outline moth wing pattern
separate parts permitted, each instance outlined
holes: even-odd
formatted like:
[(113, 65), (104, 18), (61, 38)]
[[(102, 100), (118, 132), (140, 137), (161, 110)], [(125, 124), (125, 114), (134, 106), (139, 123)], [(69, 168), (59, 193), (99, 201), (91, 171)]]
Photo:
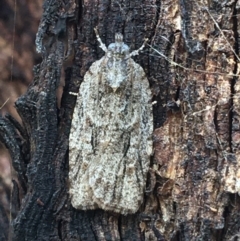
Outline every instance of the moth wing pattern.
[(79, 91), (72, 121), (69, 142), (69, 174), (71, 202), (74, 208), (82, 210), (95, 209), (99, 208), (120, 213), (125, 215), (137, 212), (143, 201), (143, 198), (152, 150), (152, 135), (153, 123), (151, 97), (151, 93), (148, 81), (144, 72), (141, 66), (134, 62), (132, 58), (123, 58), (118, 59), (106, 53), (104, 57), (93, 63), (85, 75)]

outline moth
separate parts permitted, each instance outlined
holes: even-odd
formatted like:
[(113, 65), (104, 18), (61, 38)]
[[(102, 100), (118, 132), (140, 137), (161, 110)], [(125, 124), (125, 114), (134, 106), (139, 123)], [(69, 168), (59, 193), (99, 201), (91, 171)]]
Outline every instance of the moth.
[(70, 194), (72, 206), (77, 209), (83, 210), (94, 209), (101, 209), (120, 213), (125, 215), (137, 212), (143, 201), (144, 194), (152, 149), (153, 118), (152, 114), (151, 93), (148, 81), (142, 67), (134, 61), (131, 57), (138, 54), (144, 47), (146, 42), (137, 50), (130, 53), (129, 48), (123, 41), (123, 35), (119, 33), (115, 33), (115, 43), (111, 43), (107, 48), (100, 38), (97, 29), (95, 29), (97, 39), (105, 54), (101, 59), (94, 62), (86, 73), (83, 81), (80, 87), (73, 115), (70, 133), (69, 144), (69, 170)]

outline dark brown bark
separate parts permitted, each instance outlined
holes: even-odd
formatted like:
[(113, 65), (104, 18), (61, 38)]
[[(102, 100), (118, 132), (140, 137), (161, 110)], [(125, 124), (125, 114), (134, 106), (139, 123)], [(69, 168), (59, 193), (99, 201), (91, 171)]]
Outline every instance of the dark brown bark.
[[(43, 59), (41, 64), (35, 66), (34, 73), (35, 79), (25, 95), (21, 96), (16, 103), (17, 110), (22, 119), (23, 128), (10, 117), (0, 119), (0, 131), (1, 139), (9, 150), (12, 157), (13, 168), (18, 172), (19, 190), (24, 195), (19, 212), (13, 221), (12, 240), (176, 240), (238, 240), (240, 227), (238, 174), (239, 164), (239, 142), (238, 59), (238, 43), (239, 23), (238, 18), (239, 6), (237, 2), (219, 1), (208, 2), (200, 1), (138, 1), (134, 0), (118, 1), (67, 1), (45, 0), (44, 11), (37, 36), (37, 49), (41, 52)], [(154, 138), (155, 152), (151, 164), (144, 203), (136, 214), (124, 216), (100, 210), (92, 211), (77, 211), (71, 206), (68, 194), (68, 139), (72, 115), (76, 98), (68, 92), (77, 92), (84, 75), (92, 63), (104, 54), (98, 46), (93, 29), (97, 25), (102, 39), (107, 45), (112, 42), (115, 32), (122, 32), (126, 42), (132, 50), (140, 47), (145, 37), (149, 39), (149, 47), (134, 59), (144, 68), (152, 88), (154, 105)], [(64, 79), (65, 83), (59, 110), (56, 95), (59, 84)]]
[(0, 86), (0, 112), (1, 114), (9, 113), (18, 118), (15, 107), (13, 109), (14, 103), (19, 96), (25, 93), (27, 88), (33, 79), (33, 74), (32, 69), (34, 64), (41, 61), (41, 56), (36, 53), (34, 43), (37, 29), (42, 13), (42, 9), (41, 7), (43, 0), (38, 0), (31, 2), (23, 0), (19, 1), (3, 0), (1, 2), (0, 17), (0, 29), (1, 27), (0, 36), (1, 39), (0, 44), (0, 53), (1, 51), (0, 64), (1, 68), (0, 71), (1, 75)]

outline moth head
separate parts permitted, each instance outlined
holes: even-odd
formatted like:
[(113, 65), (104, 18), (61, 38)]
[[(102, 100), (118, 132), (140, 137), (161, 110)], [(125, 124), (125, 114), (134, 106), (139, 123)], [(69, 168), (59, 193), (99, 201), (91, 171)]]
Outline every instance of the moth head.
[(126, 45), (123, 41), (123, 35), (120, 33), (116, 33), (115, 36), (115, 43), (111, 43), (108, 47), (108, 53), (110, 56), (108, 57), (113, 57), (118, 60), (123, 59), (125, 59), (129, 54), (129, 49), (128, 45)]
[(123, 35), (120, 33), (116, 33), (115, 36), (115, 43), (123, 43)]

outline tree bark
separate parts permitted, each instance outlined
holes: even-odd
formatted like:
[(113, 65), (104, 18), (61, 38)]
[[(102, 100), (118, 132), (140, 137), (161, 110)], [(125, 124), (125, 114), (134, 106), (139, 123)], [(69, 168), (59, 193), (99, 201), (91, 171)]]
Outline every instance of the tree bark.
[[(140, 2), (136, 0), (112, 1), (72, 1), (45, 0), (44, 11), (37, 35), (36, 46), (43, 56), (42, 63), (34, 67), (34, 80), (27, 93), (19, 98), (16, 103), (17, 110), (22, 119), (22, 127), (10, 116), (0, 119), (0, 136), (11, 154), (13, 167), (18, 173), (18, 189), (14, 187), (14, 193), (20, 192), (23, 196), (17, 217), (13, 220), (11, 240), (90, 240), (182, 240), (186, 241), (195, 240), (223, 241), (240, 239), (239, 172), (240, 161), (239, 144), (240, 127), (239, 122), (240, 106), (239, 102), (238, 61), (239, 11), (240, 3), (236, 1), (206, 1), (144, 0)], [(68, 141), (72, 115), (76, 99), (70, 92), (77, 92), (85, 74), (91, 64), (103, 56), (103, 51), (99, 48), (93, 29), (97, 26), (104, 44), (113, 43), (115, 31), (123, 33), (125, 43), (133, 50), (141, 46), (145, 38), (149, 38), (149, 44), (140, 55), (134, 58), (146, 72), (153, 93), (154, 133), (153, 137), (155, 152), (151, 161), (144, 202), (139, 211), (135, 214), (126, 216), (101, 210), (79, 211), (71, 206), (68, 194)], [(60, 102), (55, 95), (61, 80), (65, 82)], [(14, 198), (13, 207), (18, 202)]]

